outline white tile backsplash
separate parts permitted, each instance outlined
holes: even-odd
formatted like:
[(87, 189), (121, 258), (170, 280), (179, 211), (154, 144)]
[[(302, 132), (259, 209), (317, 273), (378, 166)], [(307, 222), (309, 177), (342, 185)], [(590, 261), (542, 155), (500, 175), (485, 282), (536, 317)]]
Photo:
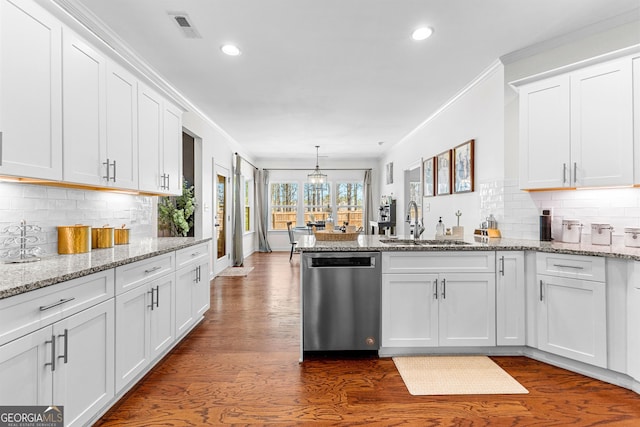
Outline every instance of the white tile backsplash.
[(614, 228), (614, 235), (623, 235), (625, 226), (640, 226), (640, 188), (572, 190), (535, 192), (527, 192), (519, 190), (517, 181), (509, 181), (504, 184), (505, 198), (505, 219), (502, 224), (508, 223), (509, 227), (504, 226), (500, 227), (504, 237), (514, 238), (539, 239), (539, 216), (543, 209), (551, 209), (554, 223), (553, 228), (558, 229), (563, 219), (579, 219), (583, 225), (583, 234), (590, 235), (592, 223), (610, 223)]
[(41, 241), (38, 245), (44, 249), (47, 254), (57, 254), (57, 226), (79, 224), (89, 225), (96, 227), (107, 225), (118, 227), (125, 223), (130, 230), (130, 239), (153, 237), (157, 235), (154, 197), (55, 187), (7, 182), (0, 182), (0, 250), (4, 241), (2, 231), (8, 225), (18, 225), (23, 218), (28, 223), (40, 226), (44, 230), (38, 236)]

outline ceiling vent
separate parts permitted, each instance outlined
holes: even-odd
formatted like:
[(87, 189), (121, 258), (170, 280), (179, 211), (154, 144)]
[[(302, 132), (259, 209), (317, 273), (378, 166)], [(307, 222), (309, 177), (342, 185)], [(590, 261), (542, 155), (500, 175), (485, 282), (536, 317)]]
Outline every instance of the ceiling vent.
[(188, 15), (188, 14), (181, 12), (169, 12), (169, 14), (178, 27), (182, 32), (186, 38), (190, 38), (193, 39), (198, 38), (202, 38), (200, 34), (196, 28), (192, 24)]

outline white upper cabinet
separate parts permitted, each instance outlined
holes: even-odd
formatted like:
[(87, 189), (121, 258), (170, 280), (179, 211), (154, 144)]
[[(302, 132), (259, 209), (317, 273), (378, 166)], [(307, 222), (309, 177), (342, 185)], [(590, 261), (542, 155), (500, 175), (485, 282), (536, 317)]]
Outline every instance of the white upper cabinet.
[(633, 115), (631, 58), (619, 60), (577, 71), (571, 75), (571, 153), (573, 186), (582, 187), (617, 185), (628, 185), (633, 183)]
[(138, 97), (137, 90), (137, 81), (133, 75), (110, 60), (107, 64), (106, 89), (106, 121), (107, 131), (106, 135), (107, 143), (106, 157), (102, 162), (108, 165), (107, 173), (108, 179), (107, 184), (119, 188), (138, 189), (138, 151), (137, 106)]
[(542, 189), (629, 185), (633, 183), (633, 116), (631, 58), (626, 57), (524, 85), (519, 89), (520, 97), (520, 189)]
[(634, 107), (633, 111), (634, 121), (634, 155), (635, 159), (634, 164), (634, 183), (640, 183), (640, 57), (635, 57), (632, 62), (633, 66), (633, 101)]
[(62, 180), (62, 130), (61, 23), (33, 2), (0, 0), (0, 174), (54, 180)]
[(570, 137), (569, 76), (563, 75), (525, 86), (520, 89), (520, 187), (525, 189), (532, 188), (560, 188), (568, 185), (567, 167), (570, 162)]
[(176, 107), (154, 91), (139, 84), (138, 101), (139, 180), (139, 187), (141, 191), (157, 193), (178, 195), (182, 193), (181, 183), (182, 147), (182, 112)]
[(106, 156), (106, 60), (104, 56), (69, 30), (64, 29), (63, 62), (64, 69), (63, 78), (64, 143), (64, 181), (92, 185), (101, 185), (105, 183), (107, 167), (101, 163)]

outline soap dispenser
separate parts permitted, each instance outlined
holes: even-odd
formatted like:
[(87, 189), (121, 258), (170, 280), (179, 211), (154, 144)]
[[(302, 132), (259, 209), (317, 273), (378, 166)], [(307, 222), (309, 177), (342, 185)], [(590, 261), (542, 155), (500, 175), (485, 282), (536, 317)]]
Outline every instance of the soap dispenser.
[(442, 217), (440, 217), (438, 222), (436, 226), (436, 238), (440, 237), (444, 237), (445, 231), (445, 226), (442, 220)]

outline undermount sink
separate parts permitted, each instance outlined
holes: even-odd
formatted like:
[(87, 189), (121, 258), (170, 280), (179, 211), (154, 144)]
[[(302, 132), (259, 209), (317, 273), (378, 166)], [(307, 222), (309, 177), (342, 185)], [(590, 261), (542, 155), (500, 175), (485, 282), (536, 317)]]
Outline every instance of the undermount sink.
[(436, 240), (424, 240), (402, 239), (380, 239), (381, 243), (400, 246), (432, 246), (455, 245), (466, 245), (470, 244), (461, 240), (449, 240), (451, 239), (443, 240), (438, 239)]

